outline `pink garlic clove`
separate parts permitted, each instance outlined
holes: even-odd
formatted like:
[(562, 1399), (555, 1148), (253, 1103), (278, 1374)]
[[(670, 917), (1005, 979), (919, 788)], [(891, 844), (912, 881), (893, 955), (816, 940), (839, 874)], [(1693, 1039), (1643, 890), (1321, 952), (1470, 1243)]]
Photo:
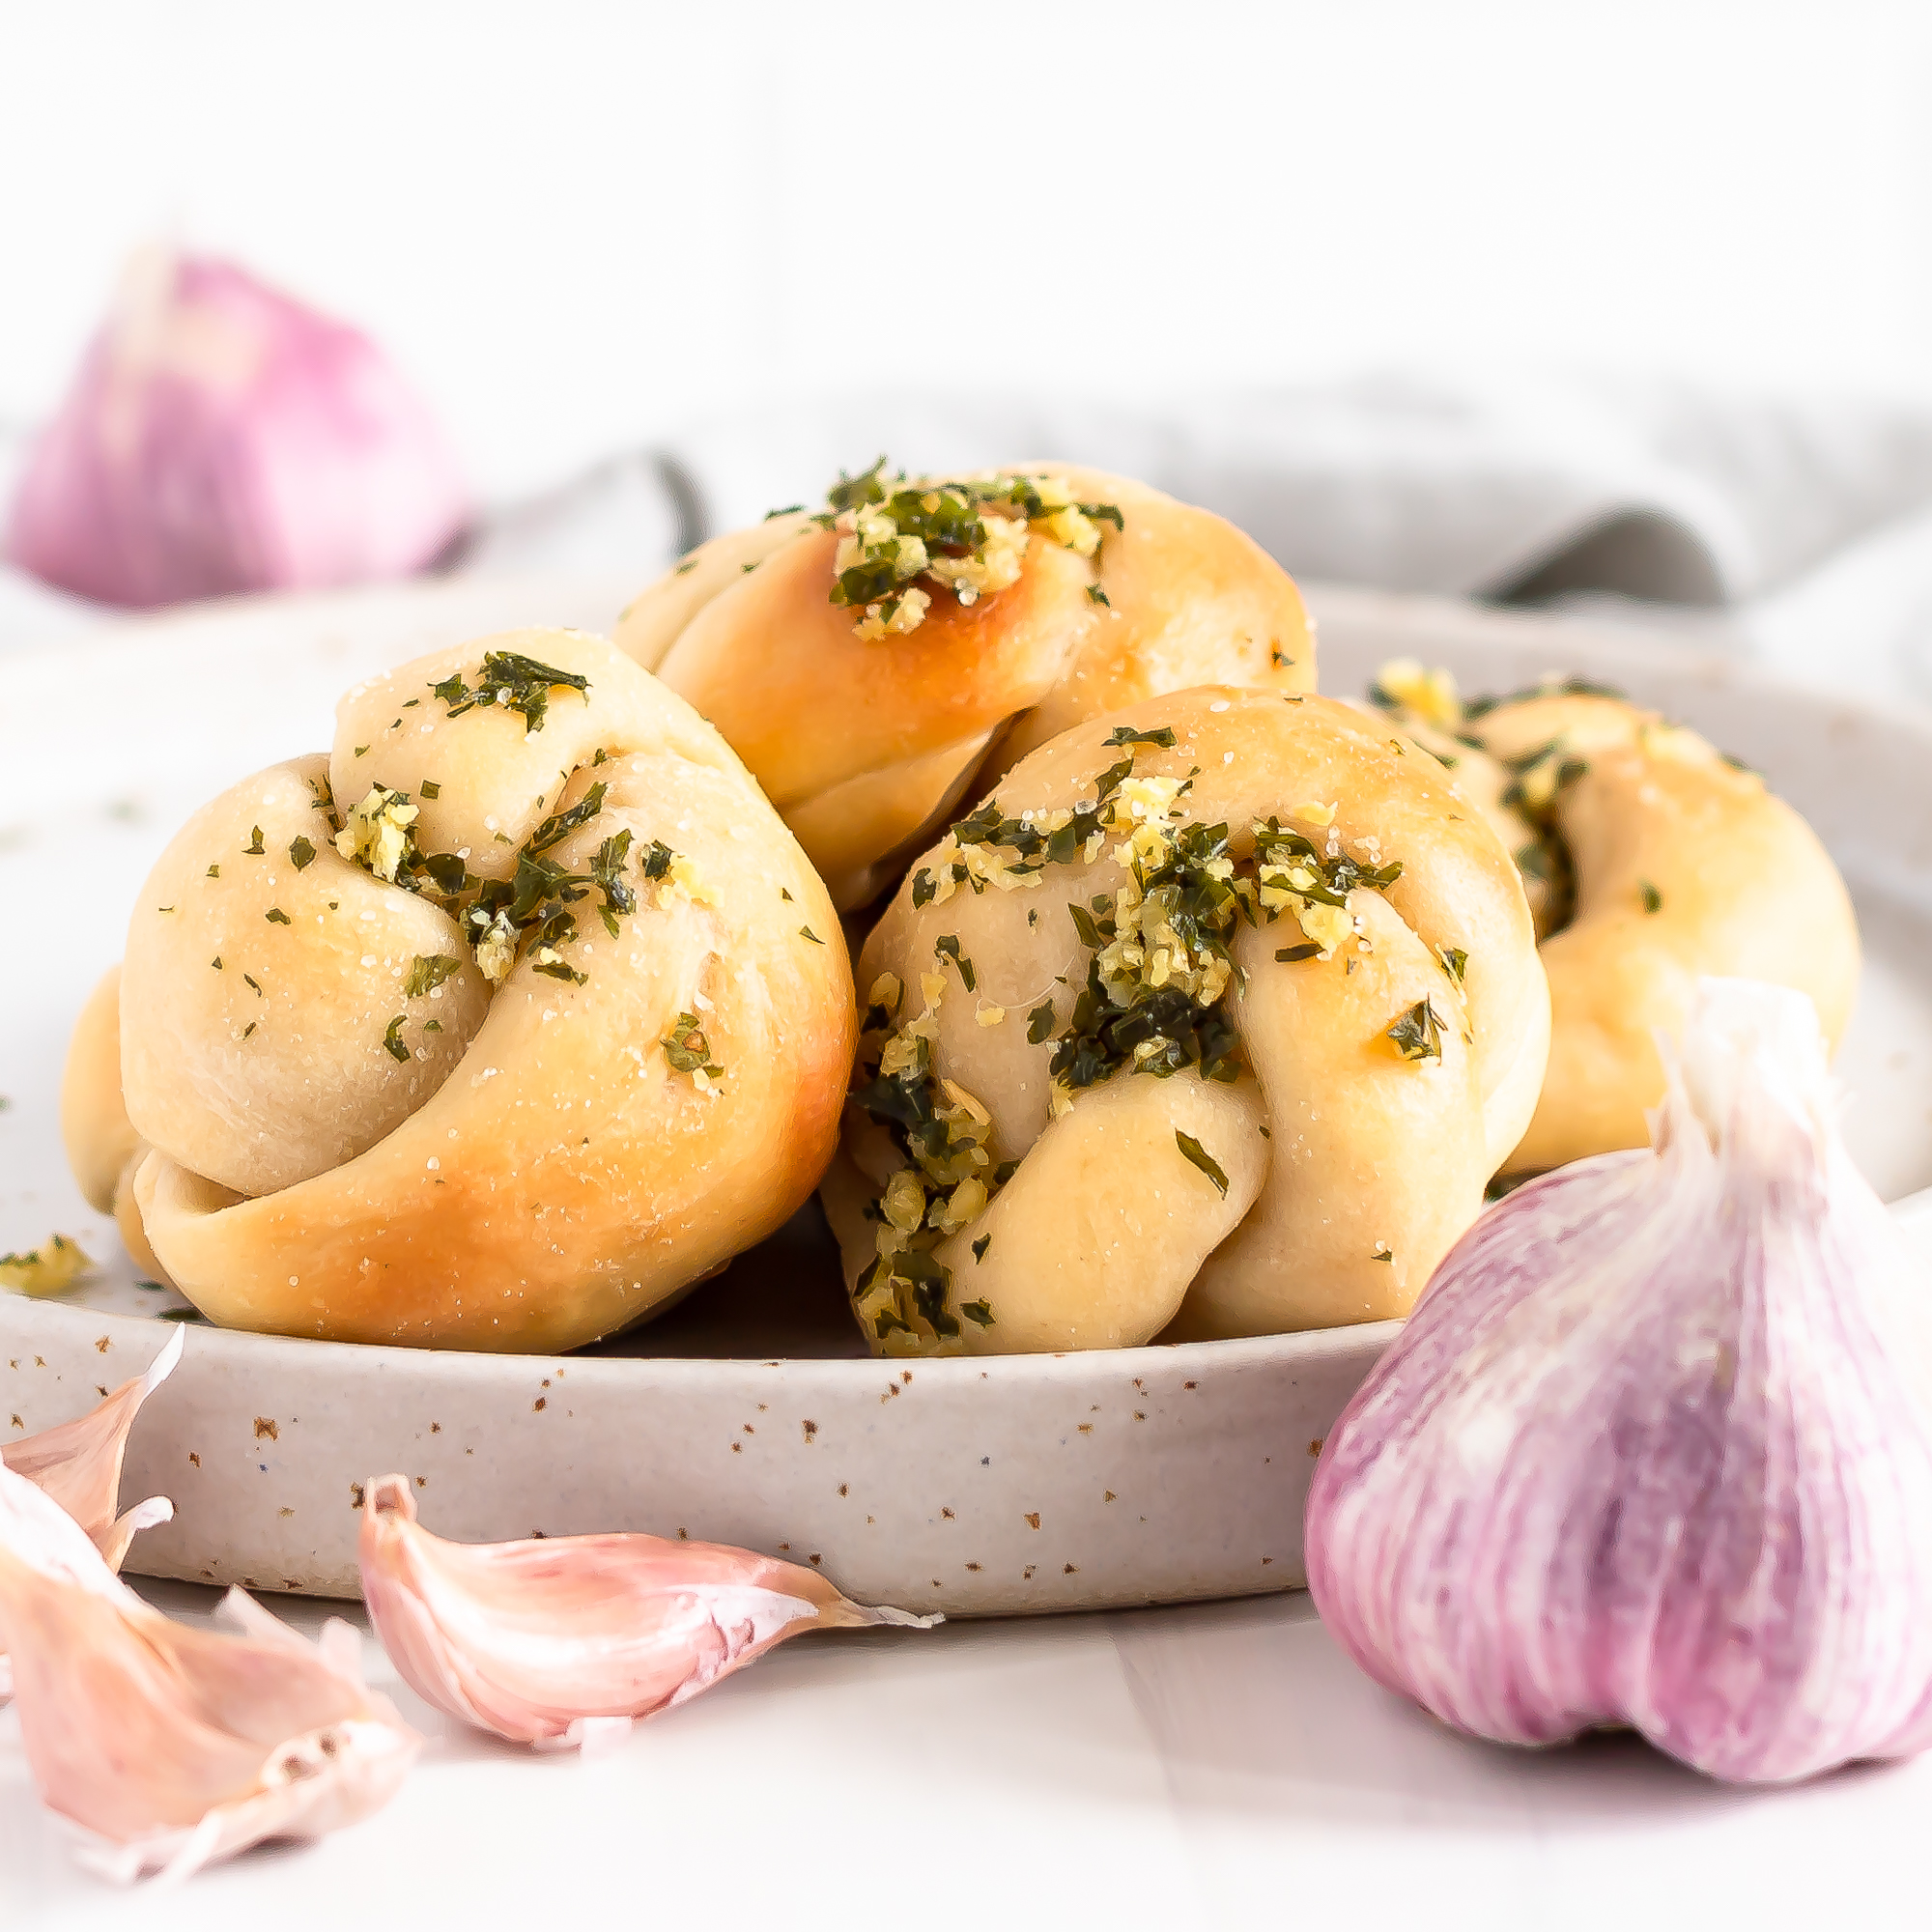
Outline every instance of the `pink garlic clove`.
[(621, 1734), (633, 1720), (682, 1703), (802, 1630), (894, 1625), (927, 1628), (941, 1619), (852, 1604), (817, 1572), (733, 1548), (636, 1534), (611, 1534), (476, 1545), (449, 1543), (420, 1528), (407, 1477), (391, 1475), (367, 1484), (359, 1555), (364, 1603), (395, 1668), (429, 1703), (483, 1730), (546, 1748), (598, 1744)]
[(70, 1827), (83, 1863), (120, 1883), (156, 1872), (168, 1883), (268, 1838), (318, 1836), (367, 1815), (387, 1803), (421, 1746), (385, 1700), (366, 1690), (354, 1664), (355, 1634), (345, 1626), (325, 1628), (323, 1644), (312, 1646), (237, 1591), (221, 1606), (242, 1635), (176, 1625), (118, 1583), (93, 1547), (41, 1491), (0, 1468), (0, 1641), (10, 1655), (22, 1741), (43, 1799)]
[(1587, 1159), (1527, 1184), (1484, 1215), (1443, 1262), (1413, 1316), (1326, 1438), (1308, 1500), (1305, 1538), (1310, 1587), (1326, 1626), (1365, 1671), (1458, 1728), (1506, 1744), (1551, 1745), (1597, 1726), (1626, 1725), (1710, 1776), (1744, 1782), (1789, 1782), (1854, 1760), (1905, 1757), (1932, 1742), (1932, 1299), (1891, 1218), (1850, 1160), (1838, 1134), (1815, 1012), (1804, 995), (1743, 980), (1703, 980), (1653, 1127), (1653, 1149)]
[(140, 608), (247, 591), (330, 586), (407, 576), (432, 562), (465, 527), (466, 500), (454, 457), (427, 409), (370, 340), (220, 262), (154, 251), (132, 264), (107, 324), (89, 349), (67, 398), (31, 451), (14, 505), (7, 549), (12, 560), (53, 585), (105, 602)]
[(173, 1507), (164, 1499), (150, 1499), (117, 1520), (116, 1513), (127, 1438), (144, 1400), (173, 1372), (183, 1354), (184, 1332), (178, 1327), (145, 1373), (123, 1383), (85, 1416), (0, 1446), (0, 1463), (43, 1489), (87, 1532), (114, 1571), (118, 1570), (135, 1532), (170, 1520)]

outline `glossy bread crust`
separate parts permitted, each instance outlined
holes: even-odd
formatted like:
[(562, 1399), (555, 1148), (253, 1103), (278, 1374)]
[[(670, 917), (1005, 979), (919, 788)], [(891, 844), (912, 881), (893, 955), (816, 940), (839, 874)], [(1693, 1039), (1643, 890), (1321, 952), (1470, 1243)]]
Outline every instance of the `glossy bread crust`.
[[(1524, 1130), (1542, 1081), (1549, 1012), (1529, 913), (1511, 856), (1446, 770), (1381, 722), (1337, 702), (1219, 686), (1147, 700), (1063, 733), (1015, 766), (993, 794), (1000, 814), (1047, 814), (1095, 797), (1096, 778), (1123, 757), (1122, 730), (1174, 734), (1174, 743), (1133, 746), (1134, 778), (1188, 781), (1179, 804), (1189, 824), (1229, 826), (1236, 865), (1252, 860), (1255, 821), (1278, 818), (1366, 866), (1402, 862), (1399, 879), (1348, 895), (1354, 931), (1319, 956), (1291, 913), (1232, 926), (1236, 977), (1224, 1006), (1241, 1039), (1238, 1077), (1208, 1081), (1191, 1065), (1164, 1078), (1122, 1067), (1056, 1107), (1048, 1064), (1094, 956), (1077, 915), (1120, 893), (1126, 875), (1115, 838), (1003, 888), (930, 890), (953, 855), (947, 842), (922, 857), (867, 942), (857, 980), (864, 990), (888, 974), (905, 989), (905, 1017), (930, 1012), (933, 1071), (991, 1116), (990, 1156), (1016, 1165), (980, 1212), (939, 1244), (955, 1304), (983, 1300), (992, 1320), (962, 1321), (956, 1343), (935, 1334), (870, 1336), (893, 1353), (956, 1346), (974, 1353), (1066, 1350), (1337, 1325), (1406, 1314), (1439, 1258), (1480, 1211), (1485, 1184)], [(855, 1104), (822, 1194), (854, 1287), (879, 1249), (881, 1194), (904, 1157), (876, 1119)], [(1439, 1056), (1405, 1060), (1387, 1030), (1423, 1000), (1442, 1018)], [(1051, 1026), (1030, 1037), (1029, 1013), (1050, 1003)], [(1210, 1156), (1222, 1185), (1185, 1150), (1183, 1136)]]
[[(438, 652), (357, 687), (342, 702), (332, 755), (290, 761), (234, 786), (190, 820), (157, 864), (135, 907), (117, 1001), (99, 994), (71, 1053), (69, 1115), (75, 1169), (94, 1189), (129, 1136), (150, 1148), (123, 1187), (166, 1275), (222, 1324), (340, 1340), (527, 1351), (569, 1349), (637, 1321), (780, 1225), (810, 1192), (831, 1153), (854, 1025), (849, 969), (835, 911), (802, 852), (729, 748), (693, 710), (599, 638), (554, 631), (517, 633)], [(634, 909), (605, 923), (596, 887), (576, 901), (577, 936), (544, 952), (532, 936), (494, 985), (448, 905), (383, 878), (335, 848), (333, 830), (371, 785), (410, 795), (423, 853), (461, 852), (471, 877), (510, 878), (546, 816), (602, 798), (539, 856), (569, 874), (592, 873), (605, 841), (627, 831)], [(554, 688), (540, 729), (502, 704), (457, 710), (430, 691), (455, 672), (472, 680), (486, 651), (512, 651), (589, 680), (584, 694)], [(664, 1047), (683, 1013), (700, 1016), (716, 1081), (672, 1066)], [(654, 840), (679, 857), (679, 872), (651, 881), (642, 863)], [(123, 1112), (103, 1043), (118, 1018)], [(417, 969), (425, 958), (445, 962), (434, 987)]]
[(838, 535), (798, 511), (708, 542), (641, 594), (620, 618), (614, 640), (720, 727), (793, 828), (843, 910), (867, 903), (896, 881), (906, 857), (929, 840), (961, 798), (993, 782), (1023, 754), (1072, 724), (1162, 692), (1211, 681), (1288, 693), (1315, 688), (1315, 633), (1293, 582), (1252, 540), (1220, 518), (1127, 479), (1059, 465), (1028, 464), (1018, 473), (1064, 479), (1079, 500), (1118, 505), (1123, 528), (1107, 528), (1094, 560), (1037, 534), (1028, 544), (1018, 582), (967, 607), (942, 590), (916, 630), (871, 639), (856, 634), (852, 610), (830, 603)]

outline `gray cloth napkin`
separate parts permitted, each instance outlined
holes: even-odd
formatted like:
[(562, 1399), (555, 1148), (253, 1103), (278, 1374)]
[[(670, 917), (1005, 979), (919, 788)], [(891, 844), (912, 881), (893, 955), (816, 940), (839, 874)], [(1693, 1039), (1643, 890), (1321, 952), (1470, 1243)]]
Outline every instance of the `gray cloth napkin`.
[[(1932, 412), (1847, 400), (1731, 397), (1671, 384), (1528, 378), (1446, 381), (1390, 376), (1329, 387), (1220, 393), (1148, 410), (961, 391), (851, 396), (763, 408), (695, 423), (654, 450), (615, 456), (577, 478), (486, 516), (452, 567), (466, 574), (636, 570), (639, 585), (701, 537), (754, 521), (773, 506), (820, 500), (829, 482), (883, 454), (914, 472), (1059, 459), (1137, 476), (1230, 517), (1299, 576), (1390, 588), (1567, 605), (1614, 602), (1621, 616), (1648, 611), (1798, 675), (1932, 696)], [(88, 611), (0, 570), (0, 640), (73, 629)]]

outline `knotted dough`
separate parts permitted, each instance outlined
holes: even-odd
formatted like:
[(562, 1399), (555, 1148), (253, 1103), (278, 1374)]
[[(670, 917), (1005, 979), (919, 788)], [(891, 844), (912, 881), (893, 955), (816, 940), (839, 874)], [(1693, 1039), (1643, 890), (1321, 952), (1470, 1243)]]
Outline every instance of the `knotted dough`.
[[(1162, 692), (1212, 680), (1284, 692), (1315, 688), (1314, 632), (1293, 582), (1250, 538), (1220, 518), (1124, 478), (1052, 464), (989, 475), (903, 485), (868, 472), (876, 491), (848, 484), (821, 513), (799, 508), (705, 544), (643, 592), (619, 619), (615, 642), (719, 725), (793, 829), (842, 909), (866, 904), (895, 881), (905, 857), (927, 843), (963, 798), (985, 788), (1026, 753), (1076, 723)], [(939, 506), (949, 486), (993, 536), (972, 554), (950, 558), (934, 540), (927, 569), (862, 604), (832, 602), (842, 571), (868, 554), (889, 564), (902, 540), (881, 517), (904, 488)], [(900, 513), (908, 529), (933, 529), (934, 516), (916, 503)], [(1018, 500), (995, 494), (1019, 478)]]
[(1485, 1184), (1521, 1135), (1542, 1083), (1549, 1012), (1529, 913), (1510, 854), (1438, 764), (1376, 720), (1327, 699), (1208, 687), (1146, 701), (1069, 730), (1019, 762), (988, 801), (916, 863), (866, 946), (857, 980), (867, 1002), (845, 1134), (823, 1191), (863, 1330), (882, 1353), (1052, 1350), (1334, 1325), (1405, 1314), (1440, 1257), (1480, 1211)]
[(1812, 829), (1754, 773), (1726, 758), (1702, 737), (1605, 689), (1574, 681), (1463, 706), (1447, 675), (1402, 660), (1381, 672), (1380, 696), (1492, 817), (1523, 868), (1550, 990), (1553, 1028), (1543, 1095), (1523, 1139), (1506, 1163), (1511, 1172), (1537, 1172), (1600, 1152), (1648, 1145), (1647, 1110), (1662, 1102), (1665, 1084), (1656, 1037), (1682, 1032), (1700, 977), (1747, 978), (1809, 994), (1833, 1051), (1850, 1020), (1861, 957), (1855, 916), (1842, 879)]
[(853, 1034), (850, 972), (835, 912), (801, 850), (717, 731), (606, 641), (581, 633), (532, 630), (442, 650), (357, 686), (340, 703), (333, 752), (276, 765), (232, 787), (190, 819), (156, 865), (133, 912), (118, 992), (91, 1002), (71, 1053), (65, 1114), (76, 1172), (93, 1197), (117, 1196), (167, 1276), (223, 1325), (346, 1340), (533, 1351), (571, 1348), (632, 1323), (777, 1227), (810, 1192), (832, 1149)]

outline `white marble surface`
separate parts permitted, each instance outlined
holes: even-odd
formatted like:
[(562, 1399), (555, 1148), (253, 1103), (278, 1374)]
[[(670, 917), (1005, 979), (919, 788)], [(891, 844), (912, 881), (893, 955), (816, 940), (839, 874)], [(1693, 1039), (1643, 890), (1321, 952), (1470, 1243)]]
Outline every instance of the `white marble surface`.
[[(1300, 1596), (1210, 1605), (805, 1638), (592, 1759), (537, 1757), (460, 1731), (396, 1686), (404, 1713), (430, 1740), (423, 1759), (387, 1811), (319, 1845), (261, 1850), (171, 1892), (110, 1890), (73, 1868), (31, 1795), (14, 1715), (0, 1713), (0, 1923), (10, 1932), (242, 1927), (642, 1925), (734, 1928), (1161, 1927), (1168, 1932), (1279, 1925), (1586, 1932), (1634, 1926), (1922, 1928), (1927, 1920), (1922, 1848), (1932, 1763), (1858, 1770), (1796, 1791), (1749, 1794), (1713, 1787), (1624, 1737), (1550, 1753), (1511, 1752), (1456, 1739), (1358, 1675)], [(201, 1614), (213, 1599), (189, 1585), (143, 1585), (172, 1611)], [(310, 1629), (327, 1606), (289, 1600), (274, 1605)], [(388, 1683), (387, 1663), (369, 1642), (371, 1677)]]

